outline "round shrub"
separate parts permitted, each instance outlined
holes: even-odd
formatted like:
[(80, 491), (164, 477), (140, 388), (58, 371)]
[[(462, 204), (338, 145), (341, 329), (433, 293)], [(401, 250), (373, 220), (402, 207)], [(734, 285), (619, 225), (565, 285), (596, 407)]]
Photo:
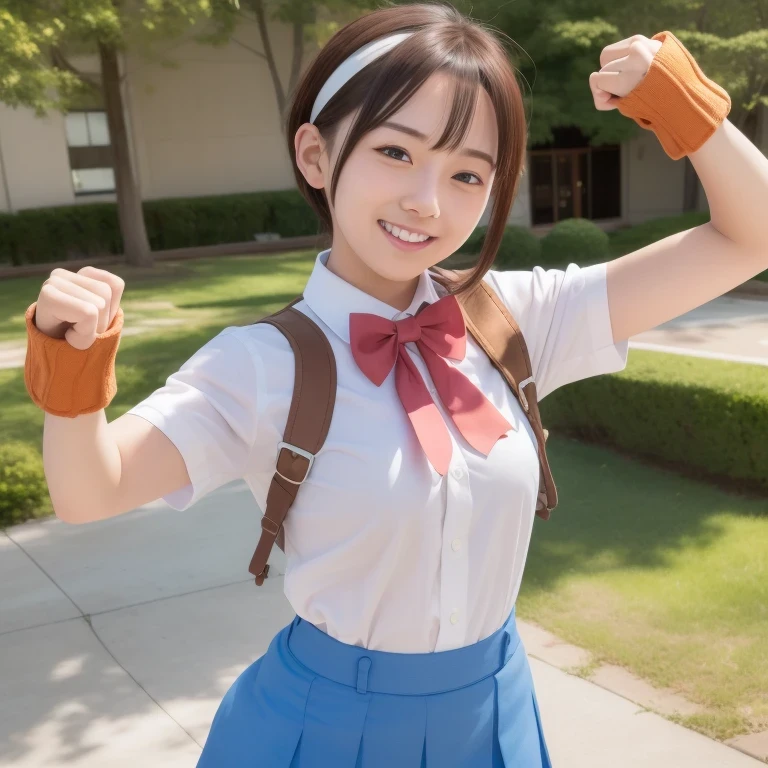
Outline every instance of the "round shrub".
[(28, 444), (17, 441), (0, 444), (0, 526), (10, 526), (32, 518), (53, 513), (44, 472), (43, 460), (41, 454)]
[(493, 266), (497, 269), (530, 269), (540, 261), (541, 247), (540, 239), (527, 227), (511, 225), (505, 228)]
[(582, 265), (598, 262), (607, 259), (609, 252), (609, 238), (607, 234), (590, 220), (582, 218), (571, 218), (558, 222), (541, 240), (541, 260), (542, 266), (564, 266), (572, 262)]

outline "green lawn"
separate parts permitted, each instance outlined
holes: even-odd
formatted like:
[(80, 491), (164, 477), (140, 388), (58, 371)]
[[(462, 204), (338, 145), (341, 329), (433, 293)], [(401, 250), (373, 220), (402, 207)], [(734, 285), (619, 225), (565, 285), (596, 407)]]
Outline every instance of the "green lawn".
[(670, 687), (706, 708), (703, 715), (678, 718), (681, 723), (714, 738), (725, 739), (741, 733), (768, 730), (768, 500), (742, 497), (617, 454), (601, 446), (588, 445), (553, 434), (546, 445), (560, 500), (549, 521), (536, 520), (518, 604), (521, 617), (535, 621), (567, 641), (592, 651), (596, 661), (621, 665), (656, 685)]
[[(125, 315), (125, 326), (118, 353), (116, 372), (118, 392), (106, 412), (109, 420), (115, 419), (164, 383), (167, 376), (224, 327), (250, 323), (282, 307), (300, 294), (312, 268), (315, 254), (291, 252), (269, 256), (230, 257), (184, 262), (158, 262), (153, 270), (139, 270), (122, 265), (111, 265), (110, 271), (121, 275), (127, 283), (121, 304)], [(0, 432), (5, 440), (23, 440), (42, 450), (43, 412), (31, 402), (25, 388), (22, 368), (0, 370), (0, 390), (4, 404), (0, 412)], [(23, 312), (36, 299), (44, 277), (0, 281), (0, 339), (25, 339)], [(143, 325), (148, 331), (133, 336), (128, 332)]]
[[(656, 684), (672, 687), (706, 708), (706, 714), (680, 721), (717, 739), (768, 727), (768, 500), (747, 499), (594, 446), (553, 434), (548, 441), (548, 453), (561, 500), (550, 522), (537, 519), (519, 601), (520, 615), (591, 651), (598, 660), (621, 665)], [(232, 257), (158, 264), (151, 271), (112, 266), (127, 281), (123, 302), (127, 329), (156, 321), (181, 325), (159, 325), (141, 335), (123, 335), (117, 361), (118, 392), (106, 414), (112, 421), (165, 382), (167, 376), (225, 326), (250, 323), (286, 304), (300, 294), (312, 268), (316, 253), (304, 252), (266, 256)], [(20, 439), (41, 448), (43, 413), (32, 404), (25, 390), (22, 369), (0, 370), (0, 432), (5, 440)], [(24, 339), (23, 312), (37, 296), (43, 277), (0, 282), (0, 340)], [(648, 241), (620, 232), (631, 251), (665, 235), (655, 231)], [(668, 355), (670, 374), (674, 376), (675, 356)]]
[[(110, 264), (104, 268), (124, 278), (126, 287), (122, 303), (127, 326), (140, 321), (175, 318), (195, 325), (208, 322), (213, 327), (224, 327), (232, 323), (247, 323), (276, 310), (300, 294), (312, 268), (315, 254), (304, 251), (278, 254), (211, 258), (202, 260), (157, 261), (153, 267), (141, 269), (121, 264)], [(0, 281), (0, 342), (25, 339), (24, 311), (37, 297), (46, 275)], [(123, 345), (128, 337), (121, 339), (121, 355)], [(163, 309), (162, 303), (173, 305)]]

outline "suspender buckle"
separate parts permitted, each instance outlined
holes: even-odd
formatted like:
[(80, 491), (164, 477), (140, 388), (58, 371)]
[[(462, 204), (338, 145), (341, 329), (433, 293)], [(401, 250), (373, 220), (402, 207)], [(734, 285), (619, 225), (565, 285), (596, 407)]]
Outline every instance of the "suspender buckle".
[[(302, 484), (307, 478), (315, 459), (315, 455), (295, 445), (282, 441), (278, 442), (278, 452), (275, 470), (278, 475), (287, 481), (296, 484)], [(295, 459), (296, 453), (308, 459), (308, 465), (304, 477), (300, 480), (294, 480), (282, 474), (277, 467), (279, 465), (280, 453), (282, 449), (287, 449), (291, 451)]]
[(527, 384), (531, 383), (535, 383), (534, 377), (531, 376), (518, 383), (518, 393), (524, 409), (527, 414), (529, 411), (529, 405), (528, 401), (524, 392), (524, 388)]
[(278, 535), (280, 528), (273, 520), (265, 515), (263, 515), (261, 519), (261, 525), (262, 529), (276, 537)]

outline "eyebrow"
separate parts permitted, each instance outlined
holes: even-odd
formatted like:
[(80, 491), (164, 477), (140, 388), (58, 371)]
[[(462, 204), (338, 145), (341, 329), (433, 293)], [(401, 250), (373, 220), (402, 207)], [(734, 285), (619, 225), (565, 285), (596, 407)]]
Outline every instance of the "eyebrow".
[[(427, 135), (414, 128), (394, 122), (388, 121), (382, 124), (382, 127), (386, 127), (403, 132), (416, 138), (422, 141), (426, 141), (428, 139)], [(490, 155), (480, 150), (467, 148), (459, 153), (464, 156), (474, 157), (485, 161), (489, 163), (492, 171), (496, 169), (496, 164)]]

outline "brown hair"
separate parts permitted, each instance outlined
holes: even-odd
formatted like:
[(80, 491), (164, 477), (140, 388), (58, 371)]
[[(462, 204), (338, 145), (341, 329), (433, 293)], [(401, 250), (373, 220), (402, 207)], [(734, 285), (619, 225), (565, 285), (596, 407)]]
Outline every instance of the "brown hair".
[(488, 92), (496, 113), (498, 133), (497, 167), (492, 189), (493, 209), (478, 262), (451, 291), (457, 293), (477, 286), (494, 261), (516, 193), (525, 157), (527, 129), (523, 98), (507, 53), (497, 37), (478, 22), (469, 19), (453, 6), (440, 2), (423, 2), (381, 7), (354, 20), (336, 32), (305, 71), (292, 96), (286, 123), (286, 135), (298, 188), (320, 219), (323, 233), (332, 234), (332, 219), (324, 190), (310, 186), (297, 166), (294, 139), (299, 127), (310, 120), (312, 106), (320, 89), (338, 65), (359, 48), (376, 39), (401, 31), (413, 30), (414, 34), (366, 66), (339, 89), (320, 112), (314, 124), (329, 146), (333, 145), (340, 122), (356, 108), (360, 111), (339, 154), (331, 182), (330, 199), (334, 201), (340, 173), (348, 156), (362, 137), (379, 126), (398, 110), (434, 72), (443, 71), (454, 75), (457, 81), (450, 118), (443, 134), (433, 148), (454, 151), (461, 145), (470, 127), (480, 85)]

